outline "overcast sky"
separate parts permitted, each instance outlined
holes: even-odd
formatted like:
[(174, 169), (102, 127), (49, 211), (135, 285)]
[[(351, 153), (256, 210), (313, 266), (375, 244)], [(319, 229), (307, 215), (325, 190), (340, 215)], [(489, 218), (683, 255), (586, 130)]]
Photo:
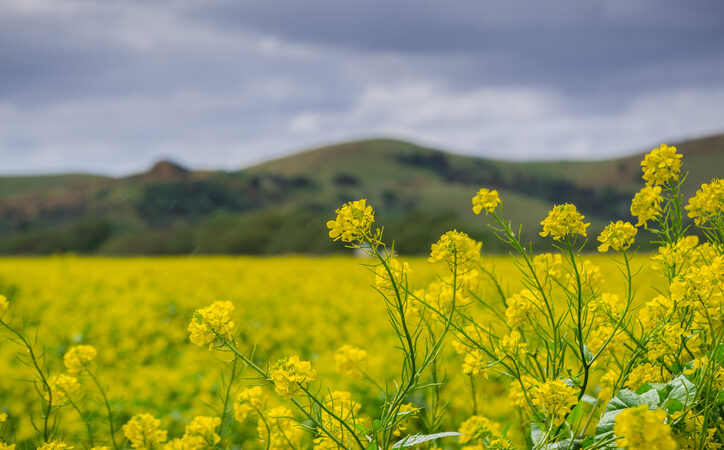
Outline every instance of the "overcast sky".
[(561, 158), (594, 159), (625, 154), (665, 142), (724, 131), (724, 3), (720, 1), (638, 1), (324, 0), (208, 0), (152, 1), (0, 0), (0, 174), (81, 171), (121, 174), (144, 170), (160, 158), (170, 158), (192, 167), (233, 169), (326, 143), (377, 136), (401, 138), (461, 153), (516, 160)]

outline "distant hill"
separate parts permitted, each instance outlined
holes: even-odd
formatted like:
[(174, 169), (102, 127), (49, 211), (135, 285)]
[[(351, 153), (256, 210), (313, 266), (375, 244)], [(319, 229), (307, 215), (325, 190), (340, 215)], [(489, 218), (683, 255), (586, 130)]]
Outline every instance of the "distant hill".
[[(525, 237), (538, 244), (539, 223), (553, 203), (574, 202), (592, 223), (591, 237), (612, 219), (629, 218), (630, 199), (641, 186), (640, 169), (641, 154), (619, 159), (585, 162), (509, 162), (462, 156), (394, 140), (366, 140), (323, 147), (234, 172), (191, 170), (169, 161), (160, 161), (147, 172), (123, 178), (78, 174), (44, 176), (0, 177), (0, 254), (44, 254), (67, 251), (98, 254), (279, 253), (291, 252), (318, 253), (341, 250), (328, 240), (325, 223), (343, 202), (364, 197), (375, 207), (377, 220), (402, 253), (425, 253), (440, 234), (455, 227), (483, 240), (486, 248), (495, 251), (502, 248), (483, 220), (471, 212), (471, 198), (482, 185), (500, 190), (504, 215), (523, 227)], [(674, 143), (684, 156), (684, 170), (690, 171), (684, 195), (687, 199), (703, 183), (724, 175), (724, 135)]]

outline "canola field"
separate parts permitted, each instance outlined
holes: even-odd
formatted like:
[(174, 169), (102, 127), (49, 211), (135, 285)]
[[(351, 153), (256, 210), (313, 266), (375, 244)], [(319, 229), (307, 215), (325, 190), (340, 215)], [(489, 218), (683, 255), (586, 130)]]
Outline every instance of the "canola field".
[[(352, 391), (362, 404), (373, 406), (379, 403), (376, 390), (363, 380), (341, 376), (336, 369), (334, 354), (344, 345), (354, 345), (367, 351), (369, 376), (381, 381), (396, 375), (401, 359), (394, 334), (389, 325), (383, 298), (373, 288), (376, 275), (363, 265), (369, 260), (350, 257), (275, 257), (97, 258), (60, 256), (44, 258), (0, 258), (0, 290), (11, 301), (14, 316), (23, 317), (39, 348), (43, 347), (51, 375), (63, 373), (63, 354), (74, 345), (91, 344), (98, 350), (98, 373), (120, 425), (136, 413), (149, 413), (159, 418), (170, 435), (182, 435), (184, 427), (195, 415), (216, 416), (222, 407), (224, 391), (231, 369), (224, 357), (189, 343), (187, 327), (194, 310), (217, 300), (229, 300), (235, 305), (234, 321), (245, 344), (256, 344), (257, 352), (273, 360), (294, 354), (312, 362), (325, 389)], [(33, 412), (38, 421), (42, 414), (27, 362), (17, 357), (23, 348), (7, 340), (4, 335), (0, 349), (0, 411), (6, 413), (16, 441), (30, 443), (36, 434), (27, 412)], [(473, 412), (469, 383), (461, 370), (463, 359), (446, 343), (441, 373), (447, 378), (441, 388), (442, 401), (448, 402), (440, 429), (454, 429)], [(502, 423), (517, 418), (506, 394), (509, 381), (491, 374), (488, 380), (481, 379), (476, 394), (478, 412)], [(496, 256), (483, 258), (498, 276), (508, 295), (521, 289), (512, 257)], [(92, 414), (99, 440), (107, 439), (103, 408), (90, 380), (82, 380), (84, 393), (78, 401)], [(61, 411), (57, 434), (68, 441), (86, 442), (86, 431), (76, 412), (68, 406)], [(411, 266), (410, 285), (422, 287), (438, 279), (444, 268), (420, 258), (406, 259)], [(585, 258), (600, 266), (607, 290), (623, 295), (618, 263), (608, 255), (591, 255)], [(230, 439), (246, 448), (263, 448), (256, 436), (256, 423), (244, 424), (229, 418), (226, 427)], [(649, 268), (647, 255), (633, 260), (643, 268), (637, 276), (645, 286), (653, 286), (660, 277)], [(479, 291), (486, 301), (500, 302), (495, 286), (484, 282)], [(239, 375), (234, 389), (238, 391), (244, 384), (248, 371)], [(636, 293), (642, 298), (651, 297), (652, 291)]]
[[(472, 208), (512, 250), (510, 256), (486, 256), (482, 244), (459, 230), (447, 231), (431, 246), (428, 258), (408, 259), (396, 254), (366, 198), (343, 204), (328, 223), (329, 237), (367, 257), (291, 257), (266, 258), (212, 257), (104, 259), (68, 256), (0, 261), (0, 450), (128, 449), (345, 449), (382, 450), (402, 448), (479, 450), (544, 449), (715, 449), (724, 447), (724, 180), (714, 179), (687, 200), (682, 195), (681, 155), (664, 144), (648, 153), (641, 164), (645, 184), (632, 200), (630, 211), (638, 222), (613, 221), (596, 237), (598, 254), (583, 254), (590, 223), (573, 204), (552, 205), (538, 232), (551, 241), (550, 252), (533, 252), (513, 225), (499, 214), (501, 199), (497, 191), (482, 187), (472, 198)], [(645, 238), (659, 244), (655, 254), (636, 255), (636, 243)]]

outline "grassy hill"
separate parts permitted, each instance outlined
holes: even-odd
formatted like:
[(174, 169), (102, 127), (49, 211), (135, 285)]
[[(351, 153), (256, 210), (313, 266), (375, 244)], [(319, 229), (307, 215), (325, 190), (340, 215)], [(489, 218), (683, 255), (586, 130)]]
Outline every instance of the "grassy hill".
[[(481, 185), (500, 190), (504, 214), (522, 227), (527, 238), (537, 242), (538, 224), (553, 203), (572, 202), (591, 220), (593, 237), (610, 219), (627, 218), (632, 194), (640, 188), (640, 155), (618, 159), (588, 162), (557, 161), (516, 163), (456, 155), (395, 140), (365, 140), (319, 148), (235, 172), (192, 171), (169, 162), (160, 162), (147, 172), (121, 179), (83, 174), (17, 177), (0, 177), (0, 253), (37, 254), (68, 251), (105, 254), (232, 253), (268, 254), (290, 252), (321, 253), (340, 249), (328, 241), (324, 224), (342, 202), (365, 197), (374, 205), (387, 237), (393, 238), (402, 253), (424, 253), (440, 234), (452, 228), (463, 230), (484, 241), (488, 250), (502, 249), (480, 218), (472, 214), (470, 199)], [(684, 156), (684, 170), (691, 171), (685, 196), (690, 196), (701, 184), (724, 174), (724, 134), (675, 144)]]

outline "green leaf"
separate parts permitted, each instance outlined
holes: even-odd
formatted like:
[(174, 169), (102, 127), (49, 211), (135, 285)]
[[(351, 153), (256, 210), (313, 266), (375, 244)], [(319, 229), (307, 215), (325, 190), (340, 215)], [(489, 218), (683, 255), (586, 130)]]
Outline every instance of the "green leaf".
[(688, 407), (695, 398), (696, 394), (696, 386), (683, 375), (680, 375), (669, 382), (668, 385), (671, 389), (668, 395), (662, 403), (662, 408), (669, 414), (679, 411)]
[(640, 397), (643, 403), (647, 404), (650, 408), (654, 409), (658, 407), (661, 401), (658, 391), (652, 388), (640, 395)]
[(424, 435), (418, 434), (410, 435), (406, 437), (394, 444), (392, 448), (403, 448), (415, 446), (428, 441), (451, 436), (459, 436), (463, 433), (455, 432), (442, 432), (428, 435)]
[(629, 390), (622, 390), (613, 398), (607, 403), (604, 414), (599, 421), (595, 432), (597, 441), (601, 436), (612, 432), (616, 416), (625, 409), (637, 406), (645, 403), (641, 396)]

